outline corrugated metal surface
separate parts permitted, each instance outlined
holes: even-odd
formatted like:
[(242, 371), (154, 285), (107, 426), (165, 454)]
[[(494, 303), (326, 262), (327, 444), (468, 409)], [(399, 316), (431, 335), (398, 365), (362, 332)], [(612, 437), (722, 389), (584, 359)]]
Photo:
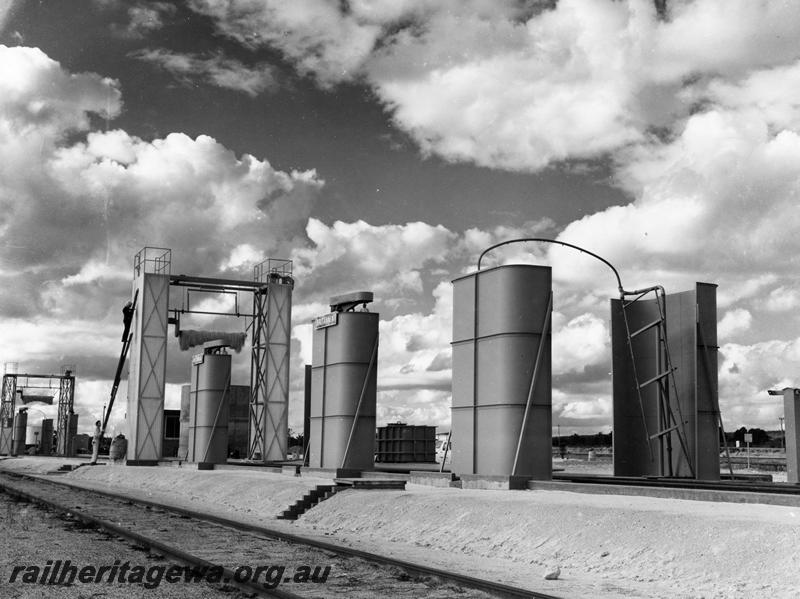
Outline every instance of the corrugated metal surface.
[(477, 272), (454, 280), (452, 423), (453, 471), (460, 474), (511, 475), (539, 344), (543, 343), (539, 376), (535, 387), (526, 431), (523, 435), (516, 475), (546, 480), (551, 478), (551, 329), (543, 330), (551, 293), (551, 271), (549, 267), (526, 265), (508, 265)]

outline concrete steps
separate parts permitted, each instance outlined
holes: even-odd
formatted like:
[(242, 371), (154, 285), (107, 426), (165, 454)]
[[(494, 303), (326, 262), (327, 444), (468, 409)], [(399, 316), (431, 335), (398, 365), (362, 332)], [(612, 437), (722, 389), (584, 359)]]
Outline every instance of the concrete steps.
[(322, 501), (331, 497), (341, 488), (337, 485), (318, 485), (314, 488), (277, 517), (278, 519), (295, 520), (301, 515)]

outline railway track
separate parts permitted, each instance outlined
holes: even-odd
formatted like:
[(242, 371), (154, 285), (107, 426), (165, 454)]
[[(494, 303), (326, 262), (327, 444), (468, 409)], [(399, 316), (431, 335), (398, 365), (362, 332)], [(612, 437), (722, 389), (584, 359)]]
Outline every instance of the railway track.
[(457, 596), (465, 599), (495, 597), (558, 599), (553, 596), (413, 564), (323, 542), (152, 502), (130, 499), (116, 494), (86, 489), (37, 477), (0, 473), (0, 489), (12, 496), (37, 503), (134, 542), (185, 567), (174, 571), (176, 576), (200, 576), (208, 581), (236, 587), (254, 595), (285, 598), (332, 597), (365, 598), (388, 596), (401, 598), (422, 597), (441, 598)]
[(785, 483), (728, 481), (701, 481), (686, 479), (665, 478), (619, 477), (599, 475), (578, 475), (558, 473), (553, 475), (553, 481), (607, 485), (617, 485), (715, 491), (726, 491), (746, 493), (761, 493), (783, 495), (800, 496), (800, 485)]

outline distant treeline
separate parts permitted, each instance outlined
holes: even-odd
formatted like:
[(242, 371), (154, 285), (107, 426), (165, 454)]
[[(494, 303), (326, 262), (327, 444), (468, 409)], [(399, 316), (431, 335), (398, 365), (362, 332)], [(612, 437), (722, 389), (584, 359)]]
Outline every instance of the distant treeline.
[[(768, 431), (758, 428), (749, 428), (742, 427), (732, 432), (726, 432), (725, 438), (729, 446), (735, 446), (737, 440), (742, 447), (746, 444), (744, 435), (748, 433), (752, 435), (751, 447), (782, 447), (784, 434), (780, 431)], [(553, 436), (553, 447), (569, 446), (595, 447), (612, 445), (613, 433), (597, 433), (589, 435), (582, 435), (574, 434), (567, 436)], [(722, 443), (722, 435), (720, 435), (720, 443)]]

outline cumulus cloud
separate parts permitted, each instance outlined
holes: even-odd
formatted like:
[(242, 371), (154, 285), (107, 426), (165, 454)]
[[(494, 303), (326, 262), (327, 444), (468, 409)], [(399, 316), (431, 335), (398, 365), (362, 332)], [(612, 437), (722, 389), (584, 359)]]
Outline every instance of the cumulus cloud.
[(734, 309), (726, 312), (718, 324), (718, 334), (719, 338), (724, 340), (739, 333), (746, 331), (750, 328), (752, 320), (752, 315), (747, 309)]
[(593, 157), (648, 140), (651, 131), (690, 114), (696, 105), (695, 91), (718, 77), (746, 77), (755, 70), (784, 65), (800, 57), (794, 41), (800, 32), (798, 13), (789, 3), (758, 4), (744, 0), (704, 0), (669, 3), (669, 19), (659, 20), (653, 3), (647, 0), (608, 1), (576, 0), (530, 3), (523, 7), (513, 2), (454, 1), (350, 2), (345, 5), (315, 0), (294, 3), (204, 0), (194, 0), (190, 6), (213, 19), (220, 32), (250, 47), (267, 46), (277, 49), (303, 73), (315, 77), (324, 87), (359, 77), (369, 83), (394, 116), (395, 122), (415, 139), (423, 151), (455, 160), (514, 170), (537, 170), (564, 159)]
[[(172, 247), (174, 270), (210, 276), (223, 274), (251, 279), (254, 260), (286, 252), (294, 236), (303, 235), (308, 216), (324, 183), (313, 170), (284, 172), (275, 169), (266, 161), (247, 154), (239, 156), (210, 137), (173, 133), (159, 139), (145, 140), (121, 130), (96, 131), (94, 119), (114, 118), (123, 107), (118, 82), (92, 73), (70, 73), (38, 49), (0, 46), (0, 200), (4, 216), (0, 223), (2, 243), (0, 306), (6, 318), (4, 338), (19, 340), (5, 344), (1, 361), (34, 364), (50, 371), (64, 361), (77, 363), (83, 377), (112, 377), (119, 349), (120, 309), (130, 293), (132, 255), (144, 245)], [(169, 363), (170, 376), (186, 376), (177, 357)]]
[(800, 290), (794, 287), (780, 286), (771, 290), (764, 305), (765, 309), (774, 312), (786, 312), (794, 310), (800, 306)]
[(310, 218), (305, 231), (312, 244), (308, 247), (297, 249), (292, 254), (297, 276), (303, 278), (305, 292), (318, 301), (327, 301), (328, 297), (316, 296), (319, 291), (326, 293), (337, 289), (341, 292), (363, 289), (373, 291), (377, 300), (392, 305), (409, 292), (421, 292), (423, 288), (422, 271), (429, 266), (443, 263), (449, 254), (451, 245), (455, 243), (458, 236), (442, 226), (435, 226), (420, 222), (397, 225), (374, 226), (362, 221), (351, 223), (336, 221), (330, 226), (316, 219)]
[(169, 72), (179, 80), (190, 84), (196, 79), (202, 80), (215, 86), (245, 93), (251, 97), (255, 97), (266, 91), (272, 90), (277, 86), (272, 67), (265, 63), (249, 66), (237, 60), (228, 58), (218, 54), (208, 57), (192, 54), (182, 54), (163, 49), (145, 49), (132, 53), (134, 57), (158, 66)]
[(800, 337), (784, 341), (772, 340), (748, 345), (732, 343), (723, 344), (720, 349), (721, 359), (719, 376), (721, 408), (727, 423), (735, 423), (747, 426), (758, 426), (772, 430), (778, 429), (778, 417), (783, 415), (782, 401), (767, 395), (767, 390), (800, 386), (796, 365), (800, 357)]

